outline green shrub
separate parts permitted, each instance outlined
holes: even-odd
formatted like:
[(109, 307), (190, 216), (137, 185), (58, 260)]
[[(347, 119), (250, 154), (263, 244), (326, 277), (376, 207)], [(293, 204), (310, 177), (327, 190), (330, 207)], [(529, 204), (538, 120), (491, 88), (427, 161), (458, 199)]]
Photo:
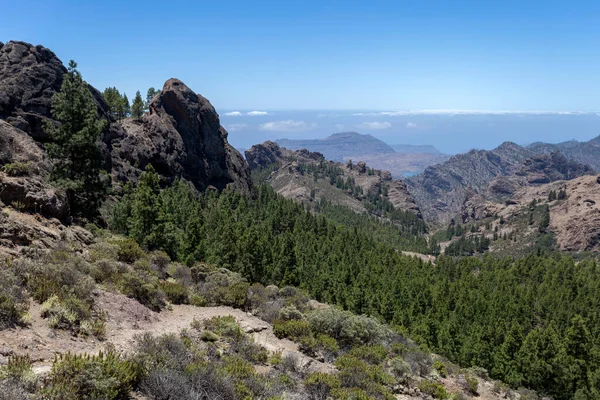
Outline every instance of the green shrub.
[(133, 263), (141, 258), (144, 254), (144, 252), (137, 242), (133, 238), (120, 239), (122, 240), (115, 241), (115, 243), (118, 247), (118, 253), (117, 251), (118, 260), (124, 262), (129, 263)]
[(207, 276), (205, 282), (199, 285), (199, 294), (203, 295), (207, 300), (209, 304), (230, 306), (239, 308), (243, 307), (246, 301), (246, 293), (249, 286), (247, 282), (239, 273), (235, 273), (224, 269), (220, 269), (212, 273)]
[(419, 388), (421, 392), (432, 396), (438, 399), (448, 399), (448, 394), (442, 384), (434, 381), (425, 379), (419, 383)]
[(180, 283), (167, 281), (162, 281), (164, 282), (160, 282), (160, 287), (169, 301), (174, 304), (186, 304), (189, 302), (188, 295), (188, 291), (186, 287)]
[(134, 383), (138, 377), (138, 367), (130, 361), (122, 359), (117, 353), (111, 352), (106, 353), (100, 352), (97, 356), (65, 354), (58, 356), (55, 360), (48, 378), (48, 386), (43, 390), (43, 394), (52, 399), (70, 400), (89, 399), (99, 399), (114, 400), (127, 399)]
[(314, 357), (320, 354), (328, 361), (332, 361), (339, 351), (339, 347), (337, 341), (333, 338), (324, 334), (319, 334), (315, 336), (311, 335), (303, 336), (298, 339), (300, 351), (310, 356)]
[(314, 372), (307, 377), (304, 382), (308, 395), (311, 400), (325, 400), (330, 396), (332, 389), (339, 388), (341, 385), (339, 378), (335, 375), (319, 372)]
[(12, 271), (7, 268), (3, 268), (0, 264), (0, 329), (8, 328), (23, 323), (22, 317), (26, 314), (28, 307), (28, 302), (22, 284)]
[(374, 319), (363, 315), (356, 315), (348, 311), (343, 311), (333, 307), (321, 310), (313, 311), (306, 316), (314, 332), (326, 334), (334, 338), (342, 345), (350, 347), (356, 345), (381, 343), (389, 338), (393, 334), (389, 327), (385, 326)]
[(437, 371), (439, 375), (443, 378), (447, 377), (448, 374), (446, 366), (442, 361), (438, 360), (437, 360), (433, 363), (432, 368), (436, 371)]
[(310, 322), (303, 320), (294, 320), (284, 321), (278, 320), (273, 322), (273, 326), (274, 334), (279, 338), (288, 338), (292, 340), (298, 340), (302, 337), (308, 336), (308, 337), (312, 336), (312, 332)]
[(200, 337), (201, 340), (207, 342), (214, 342), (218, 341), (219, 337), (218, 335), (211, 331), (207, 330), (203, 331), (202, 330)]
[(5, 164), (0, 170), (8, 175), (12, 177), (24, 176), (28, 176), (31, 172), (32, 168), (30, 162), (22, 162), (16, 161), (14, 162)]
[(207, 302), (205, 298), (201, 295), (195, 294), (191, 296), (190, 295), (189, 303), (194, 306), (199, 307), (205, 307)]
[(348, 354), (344, 354), (336, 359), (335, 364), (339, 371), (339, 376), (343, 387), (350, 388), (356, 388), (364, 390), (368, 395), (386, 396), (391, 395), (385, 386), (395, 383), (395, 379), (390, 375), (385, 372), (381, 366), (371, 365), (355, 356)]
[(359, 358), (371, 364), (379, 365), (383, 362), (387, 356), (387, 350), (383, 345), (379, 344), (380, 345), (367, 345), (356, 347), (351, 349), (350, 354)]
[(123, 275), (119, 283), (120, 288), (122, 293), (129, 297), (134, 298), (142, 304), (155, 311), (160, 311), (165, 306), (164, 297), (164, 293), (158, 288), (158, 279), (142, 272), (138, 271), (132, 271)]
[(389, 360), (388, 365), (393, 375), (398, 379), (404, 383), (411, 374), (411, 367), (409, 363), (404, 360), (400, 357), (396, 357)]
[(211, 331), (222, 337), (238, 340), (244, 336), (244, 333), (234, 317), (229, 315), (227, 316), (216, 316), (201, 322), (195, 320), (192, 324), (192, 326), (198, 329), (203, 329)]
[(278, 315), (278, 319), (283, 321), (294, 320), (300, 320), (304, 319), (304, 315), (293, 305), (287, 307), (281, 308)]
[(478, 392), (478, 386), (479, 382), (476, 376), (469, 372), (463, 373), (465, 374), (460, 374), (457, 378), (457, 382), (462, 388), (462, 389), (471, 394), (476, 395)]

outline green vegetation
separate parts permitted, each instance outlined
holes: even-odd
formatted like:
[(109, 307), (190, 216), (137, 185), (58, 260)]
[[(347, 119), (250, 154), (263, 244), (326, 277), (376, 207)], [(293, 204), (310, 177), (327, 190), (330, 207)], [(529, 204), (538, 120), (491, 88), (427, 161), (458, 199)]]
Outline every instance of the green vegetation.
[(141, 96), (140, 91), (137, 91), (135, 97), (131, 106), (131, 113), (132, 117), (136, 119), (140, 119), (142, 117), (144, 109), (144, 103)]
[(106, 121), (99, 119), (97, 109), (88, 87), (77, 70), (77, 64), (71, 60), (60, 90), (52, 97), (52, 116), (59, 124), (47, 123), (45, 129), (53, 141), (45, 146), (53, 164), (50, 178), (66, 189), (70, 207), (71, 215), (79, 217), (96, 217), (97, 211), (108, 192), (110, 182), (104, 167), (104, 160), (99, 142), (101, 133), (105, 125)]
[[(207, 194), (196, 199), (182, 183), (161, 190), (148, 171), (137, 189), (128, 194), (115, 210), (114, 227), (126, 234), (138, 235), (149, 248), (159, 248), (191, 265), (197, 259), (234, 269), (253, 282), (297, 285), (321, 301), (339, 305), (355, 313), (372, 315), (402, 327), (421, 343), (464, 366), (481, 366), (489, 370), (492, 377), (506, 381), (514, 387), (524, 385), (547, 393), (565, 400), (579, 389), (595, 393), (597, 385), (591, 378), (600, 368), (592, 356), (600, 347), (600, 305), (590, 302), (597, 290), (597, 267), (593, 261), (582, 261), (577, 264), (569, 257), (543, 254), (517, 260), (488, 257), (481, 259), (440, 257), (435, 268), (419, 260), (401, 256), (389, 245), (375, 241), (362, 231), (333, 224), (322, 216), (313, 216), (297, 205), (278, 196), (268, 187), (260, 187), (255, 200), (228, 192)], [(290, 321), (277, 323), (277, 332), (305, 343), (305, 349), (315, 348), (316, 334), (324, 334), (336, 340), (340, 347), (380, 340), (386, 335), (368, 322), (354, 334), (342, 328), (344, 321), (362, 317), (331, 310), (307, 315), (311, 333), (306, 332), (306, 322)], [(543, 340), (528, 338), (540, 334)]]

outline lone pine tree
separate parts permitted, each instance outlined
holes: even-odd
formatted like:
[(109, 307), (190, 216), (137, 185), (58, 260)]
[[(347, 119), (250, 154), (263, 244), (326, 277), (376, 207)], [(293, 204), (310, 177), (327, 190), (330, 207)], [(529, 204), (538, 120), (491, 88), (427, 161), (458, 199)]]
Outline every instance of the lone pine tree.
[(72, 215), (79, 217), (94, 217), (100, 205), (107, 193), (109, 185), (107, 175), (103, 168), (104, 161), (99, 143), (99, 137), (106, 123), (103, 119), (99, 119), (97, 109), (88, 87), (77, 70), (77, 64), (71, 59), (60, 90), (52, 98), (52, 116), (59, 123), (47, 123), (45, 127), (52, 140), (47, 146), (48, 155), (53, 162), (50, 178), (66, 190)]

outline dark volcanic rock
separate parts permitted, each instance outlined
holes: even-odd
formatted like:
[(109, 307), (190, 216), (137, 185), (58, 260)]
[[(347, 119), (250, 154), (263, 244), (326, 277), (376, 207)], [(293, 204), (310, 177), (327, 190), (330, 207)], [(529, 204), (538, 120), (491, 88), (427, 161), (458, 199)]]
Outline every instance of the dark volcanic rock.
[(292, 161), (297, 161), (302, 163), (319, 162), (324, 160), (323, 154), (316, 152), (312, 152), (305, 149), (301, 149), (296, 151), (292, 151), (281, 147), (276, 143), (271, 141), (267, 141), (261, 144), (254, 145), (249, 149), (245, 151), (246, 159), (251, 169), (264, 168), (276, 163), (282, 165), (285, 163)]
[(34, 46), (28, 43), (11, 41), (0, 48), (0, 118), (5, 119), (10, 123), (37, 138), (45, 138), (42, 121), (50, 115), (50, 105), (53, 94), (60, 89), (66, 69), (53, 52), (42, 46)]
[(190, 181), (201, 191), (212, 185), (220, 190), (229, 187), (244, 193), (249, 193), (251, 186), (249, 168), (240, 153), (227, 143), (227, 133), (220, 123), (218, 114), (208, 100), (192, 91), (182, 82), (176, 79), (168, 79), (161, 92), (150, 104), (150, 112), (143, 117), (141, 123), (130, 119), (123, 124), (125, 136), (113, 149), (113, 161), (122, 169), (118, 172), (120, 178), (132, 178), (148, 164), (152, 164), (156, 171), (167, 178), (181, 177)]
[(552, 182), (558, 180), (569, 180), (580, 176), (593, 174), (594, 170), (589, 166), (570, 161), (562, 154), (558, 152), (554, 152), (549, 154), (542, 154), (533, 156), (523, 161), (516, 175), (526, 177), (528, 182), (532, 184), (539, 184)]

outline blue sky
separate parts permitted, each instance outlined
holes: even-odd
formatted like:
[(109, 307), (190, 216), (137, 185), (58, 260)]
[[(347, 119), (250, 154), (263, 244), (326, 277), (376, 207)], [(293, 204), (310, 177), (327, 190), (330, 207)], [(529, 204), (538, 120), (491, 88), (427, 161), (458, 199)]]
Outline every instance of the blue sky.
[[(63, 61), (76, 60), (85, 79), (100, 90), (114, 85), (132, 97), (137, 89), (144, 94), (149, 86), (160, 88), (166, 79), (176, 77), (209, 99), (219, 112), (233, 144), (241, 148), (264, 140), (285, 137), (321, 137), (346, 129), (371, 134), (392, 143), (433, 144), (450, 153), (476, 148), (491, 148), (508, 139), (527, 144), (534, 141), (586, 140), (600, 133), (600, 117), (594, 113), (583, 117), (466, 116), (461, 117), (378, 114), (383, 111), (436, 109), (453, 110), (573, 111), (600, 112), (600, 1), (378, 1), (310, 1), (112, 1), (22, 0), (1, 2), (0, 42), (15, 39), (43, 45), (53, 50)], [(262, 115), (246, 115), (251, 111), (262, 111)], [(227, 115), (235, 110), (244, 115)]]
[(19, 1), (3, 1), (0, 40), (20, 39), (49, 47), (64, 61), (76, 59), (86, 80), (99, 88), (115, 85), (131, 95), (138, 89), (144, 91), (150, 86), (160, 87), (168, 77), (177, 77), (210, 99), (218, 109), (352, 109), (369, 110), (428, 109), (574, 110), (593, 111), (600, 109), (600, 2), (586, 1), (326, 1), (125, 1)]

